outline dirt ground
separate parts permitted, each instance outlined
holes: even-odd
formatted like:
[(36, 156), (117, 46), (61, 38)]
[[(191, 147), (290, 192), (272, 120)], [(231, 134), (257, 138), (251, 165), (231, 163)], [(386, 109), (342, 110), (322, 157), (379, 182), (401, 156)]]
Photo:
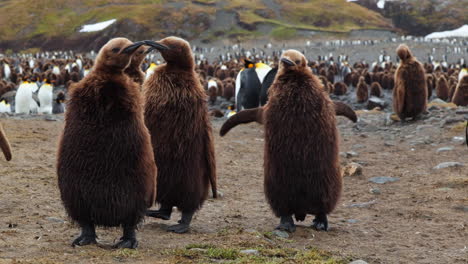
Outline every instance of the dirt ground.
[[(80, 230), (68, 220), (60, 201), (55, 168), (57, 141), (63, 126), (62, 116), (55, 121), (47, 121), (42, 117), (27, 120), (9, 117), (0, 119), (11, 142), (14, 157), (10, 163), (0, 157), (0, 263), (233, 263), (252, 263), (248, 260), (218, 257), (200, 259), (187, 248), (202, 248), (208, 244), (225, 249), (234, 248), (233, 253), (243, 249), (260, 248), (301, 252), (313, 248), (330, 255), (337, 261), (328, 263), (347, 263), (352, 260), (362, 259), (370, 263), (468, 263), (468, 149), (458, 137), (465, 137), (459, 123), (442, 127), (438, 124), (446, 117), (455, 116), (455, 111), (435, 110), (428, 118), (412, 123), (385, 125), (385, 113), (361, 113), (358, 126), (339, 116), (338, 125), (341, 135), (340, 152), (355, 152), (341, 158), (343, 166), (353, 161), (363, 166), (362, 175), (344, 177), (344, 191), (338, 207), (329, 217), (330, 232), (317, 232), (310, 228), (313, 217), (309, 215), (289, 238), (276, 237), (270, 233), (279, 221), (271, 212), (263, 194), (263, 129), (257, 124), (239, 126), (222, 139), (218, 135), (223, 119), (213, 120), (216, 147), (219, 189), (224, 195), (219, 199), (210, 199), (196, 215), (190, 233), (182, 235), (167, 233), (164, 229), (167, 225), (176, 223), (180, 216), (177, 212), (170, 221), (146, 219), (139, 229), (138, 236), (140, 244), (138, 250), (114, 250), (110, 247), (121, 235), (118, 229), (98, 229), (99, 245), (73, 248), (69, 245)], [(269, 259), (270, 263), (304, 263), (293, 258), (289, 259), (287, 253), (274, 253)], [(368, 179), (379, 176), (396, 177), (398, 181), (382, 184), (372, 183)], [(466, 166), (437, 170), (432, 168), (443, 162), (461, 162)], [(440, 147), (453, 147), (451, 151), (435, 152)]]

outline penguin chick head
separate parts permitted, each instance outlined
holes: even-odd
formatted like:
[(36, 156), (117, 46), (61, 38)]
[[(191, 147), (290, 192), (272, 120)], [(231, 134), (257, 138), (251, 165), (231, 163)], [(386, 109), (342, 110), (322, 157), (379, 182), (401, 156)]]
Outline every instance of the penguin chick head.
[(195, 66), (195, 64), (190, 45), (187, 41), (181, 38), (171, 36), (163, 39), (157, 42), (147, 41), (147, 44), (153, 47), (159, 51), (166, 62), (170, 65), (174, 65), (178, 67), (184, 68), (188, 68), (193, 69)]
[(279, 67), (279, 71), (283, 72), (290, 71), (294, 71), (306, 69), (307, 65), (307, 61), (304, 55), (298, 51), (294, 50), (290, 49), (292, 50), (288, 50), (283, 53), (280, 59)]
[(152, 47), (140, 46), (134, 53), (132, 58), (131, 61), (131, 65), (134, 66), (139, 66), (143, 61), (148, 53), (155, 49)]
[(400, 44), (397, 49), (396, 51), (399, 58), (404, 62), (408, 60), (413, 57), (409, 48), (406, 44)]
[(145, 44), (142, 42), (138, 42), (134, 43), (129, 40), (125, 38), (115, 38), (108, 41), (101, 49), (98, 54), (96, 61), (96, 68), (101, 69), (124, 70), (129, 64), (131, 59), (135, 52), (140, 47)]

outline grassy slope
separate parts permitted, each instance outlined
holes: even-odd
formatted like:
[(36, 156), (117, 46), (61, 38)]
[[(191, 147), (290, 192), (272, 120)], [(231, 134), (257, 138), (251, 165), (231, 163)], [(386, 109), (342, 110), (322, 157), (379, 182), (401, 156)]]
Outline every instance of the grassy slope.
[[(240, 22), (250, 25), (261, 23), (268, 23), (280, 28), (279, 32), (287, 30), (286, 36), (291, 36), (295, 29), (303, 29), (340, 32), (346, 32), (353, 29), (390, 28), (388, 22), (380, 15), (361, 6), (341, 0), (321, 1), (317, 0), (305, 1), (276, 1), (282, 5), (281, 17), (276, 17), (273, 11), (268, 9), (262, 0), (234, 0), (226, 1), (220, 6), (216, 7), (217, 0), (200, 0), (196, 1), (182, 0), (185, 5), (182, 9), (178, 10), (168, 3), (174, 1), (166, 0), (113, 0), (109, 1), (77, 0), (0, 0), (0, 40), (8, 40), (30, 38), (38, 35), (51, 36), (69, 36), (75, 34), (81, 25), (98, 22), (114, 18), (121, 19), (128, 18), (148, 29), (149, 35), (153, 35), (164, 30), (175, 31), (185, 23), (188, 16), (194, 17), (200, 13), (205, 13), (213, 17), (217, 8), (238, 12)], [(268, 18), (260, 16), (256, 10), (266, 10), (274, 15)], [(168, 21), (172, 22), (169, 29), (163, 23)], [(252, 31), (252, 37), (259, 33)], [(205, 3), (210, 5), (203, 5), (199, 3)]]

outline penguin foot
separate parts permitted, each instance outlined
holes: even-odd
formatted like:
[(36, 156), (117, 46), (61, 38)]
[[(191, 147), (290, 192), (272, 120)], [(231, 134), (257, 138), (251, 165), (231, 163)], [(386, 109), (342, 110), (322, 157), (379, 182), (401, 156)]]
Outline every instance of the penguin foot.
[(296, 228), (292, 216), (281, 216), (280, 221), (280, 225), (275, 228), (278, 230), (282, 230), (291, 233), (295, 232)]
[(147, 210), (146, 212), (146, 216), (157, 218), (159, 218), (165, 220), (169, 220), (171, 215), (169, 212), (169, 215), (166, 211), (158, 210)]
[(167, 231), (177, 233), (179, 234), (186, 233), (189, 231), (190, 226), (189, 224), (185, 224), (181, 223), (176, 225), (170, 226), (167, 229)]
[(79, 237), (75, 239), (72, 243), (72, 247), (79, 246), (84, 246), (93, 244), (97, 244), (96, 237), (97, 236), (80, 235)]
[(190, 225), (194, 212), (182, 212), (182, 216), (181, 220), (178, 221), (179, 224), (168, 227), (167, 230), (168, 231), (181, 234), (189, 231)]
[(127, 248), (128, 249), (136, 249), (138, 246), (138, 242), (136, 238), (128, 238), (122, 237), (120, 241), (116, 244), (113, 247), (117, 249)]
[(312, 227), (318, 231), (328, 231), (328, 224), (327, 215), (325, 214), (318, 214), (320, 215), (316, 215), (315, 219), (313, 220)]
[(81, 226), (81, 233), (79, 237), (75, 239), (72, 243), (72, 247), (79, 246), (83, 246), (93, 244), (97, 244), (96, 237), (95, 228), (93, 224), (80, 224)]

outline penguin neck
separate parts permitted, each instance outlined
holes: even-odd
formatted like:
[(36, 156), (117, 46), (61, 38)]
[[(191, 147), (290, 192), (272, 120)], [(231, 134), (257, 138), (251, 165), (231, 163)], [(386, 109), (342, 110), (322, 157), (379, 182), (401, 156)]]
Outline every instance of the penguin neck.
[(97, 65), (95, 69), (96, 73), (100, 73), (108, 75), (119, 75), (123, 74), (124, 71), (125, 70), (120, 67), (115, 67), (104, 65)]
[(193, 59), (188, 59), (186, 60), (174, 62), (172, 61), (167, 61), (167, 66), (166, 66), (169, 71), (194, 71), (195, 67), (195, 63), (194, 63)]

